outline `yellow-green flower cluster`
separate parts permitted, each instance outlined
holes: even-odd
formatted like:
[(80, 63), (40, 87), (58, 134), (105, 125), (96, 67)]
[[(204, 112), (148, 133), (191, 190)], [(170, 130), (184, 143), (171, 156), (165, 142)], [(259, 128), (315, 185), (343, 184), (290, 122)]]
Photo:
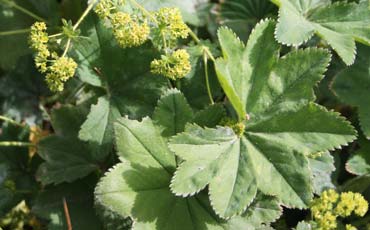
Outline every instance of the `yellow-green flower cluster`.
[(41, 73), (46, 73), (46, 81), (50, 90), (55, 92), (58, 91), (62, 91), (64, 88), (64, 83), (70, 78), (74, 76), (77, 65), (75, 61), (71, 58), (67, 57), (59, 57), (57, 53), (49, 51), (48, 46), (49, 38), (47, 32), (46, 33), (47, 28), (45, 22), (37, 22), (32, 25), (31, 29), (30, 38), (30, 45), (36, 52), (35, 62), (36, 66)]
[(49, 67), (49, 71), (47, 75), (46, 76), (46, 81), (51, 91), (63, 91), (64, 87), (64, 83), (70, 78), (74, 76), (76, 68), (77, 68), (77, 64), (72, 58), (66, 57), (61, 57), (57, 59), (56, 59), (54, 63)]
[(148, 40), (150, 32), (150, 28), (145, 18), (140, 16), (126, 13), (119, 11), (118, 12), (118, 8), (124, 4), (124, 0), (117, 0), (114, 2), (111, 0), (101, 0), (95, 8), (95, 11), (100, 18), (106, 20), (110, 23), (113, 30), (113, 33), (118, 43), (122, 48), (126, 48), (139, 46), (143, 44)]
[(245, 128), (245, 124), (243, 122), (239, 122), (230, 118), (223, 118), (220, 123), (220, 125), (229, 127), (233, 130), (236, 135), (241, 136), (244, 134)]
[(160, 9), (154, 14), (158, 25), (159, 32), (157, 33), (160, 38), (155, 40), (161, 41), (161, 39), (165, 39), (166, 45), (169, 46), (176, 44), (176, 40), (180, 38), (187, 38), (189, 33), (189, 29), (183, 20), (181, 13), (179, 9), (174, 7), (165, 7)]
[[(348, 217), (353, 213), (361, 217), (365, 215), (368, 210), (368, 204), (361, 194), (357, 193), (349, 192), (344, 192), (340, 194), (331, 189), (322, 193), (320, 197), (314, 200), (311, 205), (311, 210), (314, 220), (318, 226), (318, 230), (332, 230), (337, 228), (337, 223), (336, 219), (339, 217)], [(356, 228), (351, 225), (347, 225), (346, 228), (348, 230), (355, 230)]]
[(111, 17), (111, 23), (113, 28), (113, 32), (116, 39), (119, 45), (123, 48), (139, 46), (146, 42), (149, 36), (150, 30), (149, 26), (145, 20), (141, 20), (136, 16), (132, 16), (129, 14), (121, 12), (116, 12)]
[(183, 49), (180, 49), (175, 51), (171, 54), (164, 55), (163, 54), (161, 59), (156, 59), (151, 62), (151, 71), (153, 74), (157, 74), (162, 75), (173, 80), (179, 79), (184, 77), (189, 73), (191, 69), (191, 65), (189, 60), (190, 56), (187, 51)]
[(47, 32), (46, 33), (47, 28), (45, 23), (43, 22), (36, 22), (31, 26), (30, 41), (30, 45), (32, 49), (36, 52), (35, 63), (39, 71), (43, 73), (47, 71), (47, 62), (49, 55), (50, 57), (50, 52), (48, 49), (48, 45), (47, 45), (49, 40)]

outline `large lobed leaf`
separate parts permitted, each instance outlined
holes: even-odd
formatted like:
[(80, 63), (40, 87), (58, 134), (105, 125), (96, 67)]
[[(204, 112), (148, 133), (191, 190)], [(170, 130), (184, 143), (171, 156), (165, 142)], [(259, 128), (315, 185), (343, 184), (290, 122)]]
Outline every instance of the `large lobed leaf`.
[[(171, 184), (171, 189), (178, 195), (189, 196), (208, 186), (213, 209), (222, 217), (227, 218), (242, 212), (254, 198), (257, 188), (264, 193), (277, 196), (285, 206), (300, 208), (307, 207), (312, 197), (312, 178), (307, 155), (334, 149), (353, 141), (356, 135), (354, 128), (337, 113), (331, 112), (312, 102), (315, 98), (312, 88), (321, 80), (331, 58), (326, 50), (310, 49), (295, 51), (279, 59), (279, 47), (273, 37), (275, 22), (267, 20), (258, 24), (252, 33), (246, 47), (240, 42), (230, 30), (224, 28), (219, 31), (220, 41), (224, 57), (216, 62), (216, 68), (220, 82), (241, 120), (249, 112), (250, 120), (245, 121), (245, 134), (238, 138), (231, 129), (220, 127), (205, 129), (192, 125), (171, 140), (170, 147), (180, 159), (184, 160), (178, 168)], [(220, 183), (227, 186), (219, 186)]]
[(280, 7), (279, 16), (279, 22), (276, 28), (276, 37), (279, 42), (289, 45), (299, 45), (311, 38), (314, 34), (318, 35), (328, 42), (328, 43), (338, 54), (347, 65), (353, 64), (356, 54), (356, 46), (355, 41), (370, 45), (370, 16), (369, 1), (362, 0), (358, 3), (339, 2), (331, 4), (330, 0), (315, 0), (311, 1), (289, 0), (271, 0)]

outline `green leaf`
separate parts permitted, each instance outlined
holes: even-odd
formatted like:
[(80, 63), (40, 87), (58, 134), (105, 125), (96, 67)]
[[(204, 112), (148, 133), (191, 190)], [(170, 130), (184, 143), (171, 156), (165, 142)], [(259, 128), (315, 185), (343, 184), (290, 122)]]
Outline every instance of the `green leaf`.
[(360, 123), (363, 132), (368, 139), (370, 139), (370, 99), (369, 95), (370, 83), (370, 61), (369, 57), (370, 47), (360, 46), (359, 51), (358, 57), (355, 64), (341, 72), (336, 76), (332, 85), (332, 88), (341, 101), (347, 104), (354, 106), (358, 108)]
[[(239, 139), (230, 129), (218, 127), (214, 129), (203, 129), (194, 125), (171, 140), (170, 146), (177, 156), (184, 160), (177, 169), (171, 185), (174, 193), (186, 196), (197, 192), (209, 184), (210, 197), (213, 208), (221, 217), (228, 217), (240, 212), (247, 207), (248, 203), (245, 199), (254, 199), (243, 195), (244, 199), (232, 200), (242, 192), (247, 192), (254, 184), (265, 194), (274, 195), (281, 200), (283, 205), (295, 208), (306, 208), (312, 197), (312, 181), (308, 155), (341, 147), (356, 138), (356, 131), (348, 122), (337, 113), (328, 111), (324, 108), (312, 102), (315, 98), (312, 88), (321, 80), (330, 60), (328, 52), (324, 50), (310, 49), (295, 51), (279, 59), (279, 47), (273, 40), (274, 23), (266, 20), (257, 25), (250, 37), (245, 52), (241, 42), (228, 29), (221, 29), (219, 33), (224, 59), (219, 59), (216, 64), (221, 84), (241, 119), (244, 112), (249, 111), (249, 120), (245, 122), (245, 133)], [(255, 182), (246, 182), (248, 177), (255, 179)], [(220, 181), (227, 186), (215, 186)], [(267, 45), (269, 52), (264, 52)], [(237, 188), (242, 185), (244, 190)], [(213, 192), (222, 190), (222, 193)], [(232, 191), (225, 192), (228, 188)]]
[(363, 140), (361, 141), (360, 142), (360, 149), (355, 152), (346, 163), (346, 170), (351, 173), (357, 175), (364, 176), (362, 175), (370, 174), (370, 142), (368, 141)]
[(242, 40), (247, 40), (249, 34), (257, 22), (265, 18), (277, 13), (277, 8), (268, 0), (226, 0), (220, 2), (216, 10), (218, 10), (220, 23), (221, 25), (226, 26), (234, 30), (237, 34)]
[(164, 168), (170, 173), (174, 171), (176, 164), (175, 157), (168, 149), (166, 141), (161, 135), (160, 129), (155, 126), (150, 118), (144, 118), (141, 122), (123, 117), (117, 120), (115, 124), (115, 130), (116, 146), (118, 151), (118, 155), (129, 162), (147, 167)]
[(89, 141), (99, 145), (106, 145), (111, 148), (113, 144), (113, 123), (121, 116), (117, 108), (108, 101), (110, 100), (106, 97), (100, 97), (96, 105), (91, 106), (91, 110), (88, 116), (87, 115), (87, 120), (83, 123), (79, 132), (79, 138), (85, 141)]
[(313, 158), (309, 158), (310, 167), (312, 171), (313, 179), (313, 185), (314, 193), (318, 195), (319, 195), (324, 191), (329, 189), (333, 189), (336, 187), (335, 186), (332, 182), (331, 176), (333, 172), (335, 169), (334, 163), (334, 159), (329, 152), (324, 152), (326, 153), (321, 153), (320, 156)]
[(191, 120), (193, 116), (193, 112), (186, 99), (180, 91), (176, 89), (169, 89), (161, 98), (158, 102), (158, 104), (154, 111), (153, 118), (156, 122), (156, 123), (164, 128), (162, 134), (165, 136), (171, 136), (183, 131), (187, 122)]
[[(249, 157), (244, 139), (240, 139), (230, 128), (203, 129), (198, 126), (188, 126), (186, 133), (179, 134), (171, 140), (170, 149), (186, 162), (180, 164), (175, 174), (171, 183), (171, 191), (177, 195), (188, 196), (197, 193), (208, 184), (211, 203), (214, 209), (218, 215), (224, 218), (228, 218), (234, 215), (242, 213), (255, 197), (257, 191), (256, 180), (253, 176)], [(223, 186), (219, 186), (222, 181)]]
[(225, 28), (221, 28), (218, 32), (218, 34), (223, 54), (223, 58), (217, 59), (215, 66), (218, 78), (221, 85), (238, 115), (240, 120), (246, 118), (246, 107), (248, 100), (248, 94), (256, 77), (260, 79), (267, 78), (272, 65), (276, 62), (276, 58), (278, 54), (279, 46), (275, 41), (273, 36), (274, 22), (270, 21), (263, 21), (255, 28), (250, 37), (246, 48), (233, 32)]
[(353, 64), (356, 54), (356, 48), (355, 41), (370, 45), (370, 25), (369, 27), (370, 18), (369, 1), (362, 0), (358, 3), (353, 3), (339, 2), (331, 4), (328, 0), (301, 1), (295, 0), (274, 0), (275, 3), (280, 6), (279, 17), (279, 22), (276, 29), (276, 37), (280, 43), (291, 45), (299, 45), (311, 38), (314, 34), (318, 35), (328, 42), (328, 43), (338, 54), (347, 65)]
[(312, 89), (322, 78), (330, 61), (330, 57), (327, 51), (319, 49), (309, 49), (292, 52), (279, 59), (279, 47), (273, 38), (274, 22), (270, 21), (264, 21), (257, 25), (250, 37), (245, 52), (239, 40), (228, 29), (220, 29), (219, 36), (225, 59), (219, 59), (216, 63), (216, 68), (219, 79), (229, 99), (236, 110), (240, 118), (244, 119), (246, 111), (252, 117), (256, 114), (264, 112), (271, 109), (285, 105), (289, 106), (293, 103), (305, 103), (308, 101), (313, 101), (315, 97)]
[(42, 163), (39, 168), (37, 174), (38, 179), (44, 184), (59, 184), (63, 182), (71, 182), (75, 180), (86, 176), (99, 168), (94, 161), (93, 157), (91, 156), (89, 147), (87, 144), (73, 138), (71, 139), (52, 135), (40, 141), (38, 145), (38, 153), (46, 162)]

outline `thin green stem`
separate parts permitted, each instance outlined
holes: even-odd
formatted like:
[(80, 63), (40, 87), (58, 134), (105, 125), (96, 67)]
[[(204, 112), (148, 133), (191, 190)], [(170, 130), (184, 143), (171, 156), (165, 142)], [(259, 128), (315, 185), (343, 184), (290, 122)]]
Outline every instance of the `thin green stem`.
[[(197, 44), (201, 44), (201, 41), (197, 35), (189, 28), (188, 27), (189, 31), (189, 34), (192, 38)], [(207, 56), (214, 62), (215, 62), (215, 58), (208, 48), (209, 47), (203, 46), (203, 51), (206, 52)]]
[(70, 37), (67, 41), (65, 49), (62, 55), (62, 57), (66, 56), (66, 55), (68, 52), (71, 45), (71, 41)]
[(98, 0), (95, 0), (90, 3), (90, 4), (83, 13), (76, 23), (73, 27), (74, 32), (75, 31), (86, 17), (92, 9), (97, 1)]
[(34, 147), (37, 146), (33, 144), (28, 142), (24, 142), (10, 141), (2, 141), (4, 142), (0, 142), (0, 146), (5, 147)]
[(16, 30), (6, 31), (0, 32), (0, 36), (4, 36), (15, 35), (20, 34), (27, 33), (31, 30), (29, 29), (18, 29), (20, 30)]
[(189, 34), (196, 43), (200, 44), (201, 41), (200, 40), (196, 34), (189, 28), (188, 27), (189, 33)]
[(20, 123), (10, 118), (0, 115), (0, 120), (2, 120), (6, 122), (8, 122), (17, 126), (24, 128), (26, 125)]
[(211, 90), (209, 82), (208, 67), (208, 58), (207, 54), (204, 49), (203, 57), (205, 73), (206, 83), (207, 91), (211, 104), (214, 104), (213, 96)]
[(56, 34), (50, 35), (47, 37), (52, 38), (58, 37), (64, 35), (62, 33), (58, 33)]

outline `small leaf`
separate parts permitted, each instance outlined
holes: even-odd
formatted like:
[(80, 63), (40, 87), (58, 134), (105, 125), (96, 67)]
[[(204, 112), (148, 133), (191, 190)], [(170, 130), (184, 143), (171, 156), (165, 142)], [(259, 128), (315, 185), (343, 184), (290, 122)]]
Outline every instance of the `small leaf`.
[(312, 1), (280, 0), (274, 0), (275, 3), (280, 6), (279, 17), (279, 22), (276, 28), (276, 36), (279, 42), (289, 45), (299, 45), (311, 38), (315, 33), (328, 42), (329, 44), (338, 54), (347, 65), (353, 64), (356, 54), (356, 48), (355, 41), (370, 45), (370, 25), (369, 27), (370, 17), (369, 2), (366, 0), (362, 0), (358, 3), (339, 2), (331, 4), (329, 0), (320, 1), (316, 0)]
[(193, 116), (193, 112), (186, 99), (180, 91), (176, 89), (169, 89), (160, 99), (157, 106), (154, 111), (153, 118), (160, 126), (164, 127), (162, 134), (165, 136), (171, 136), (183, 131), (187, 122), (191, 120)]
[(369, 74), (370, 62), (369, 55), (370, 47), (360, 46), (359, 49), (358, 59), (354, 65), (346, 69), (338, 74), (334, 80), (332, 88), (341, 101), (345, 103), (353, 106), (358, 107), (359, 116), (361, 128), (367, 139), (370, 139), (370, 99), (369, 95), (370, 83), (370, 72)]
[(363, 140), (361, 141), (360, 142), (360, 149), (354, 153), (347, 162), (346, 165), (346, 170), (351, 173), (357, 175), (364, 176), (362, 175), (370, 174), (370, 141)]

